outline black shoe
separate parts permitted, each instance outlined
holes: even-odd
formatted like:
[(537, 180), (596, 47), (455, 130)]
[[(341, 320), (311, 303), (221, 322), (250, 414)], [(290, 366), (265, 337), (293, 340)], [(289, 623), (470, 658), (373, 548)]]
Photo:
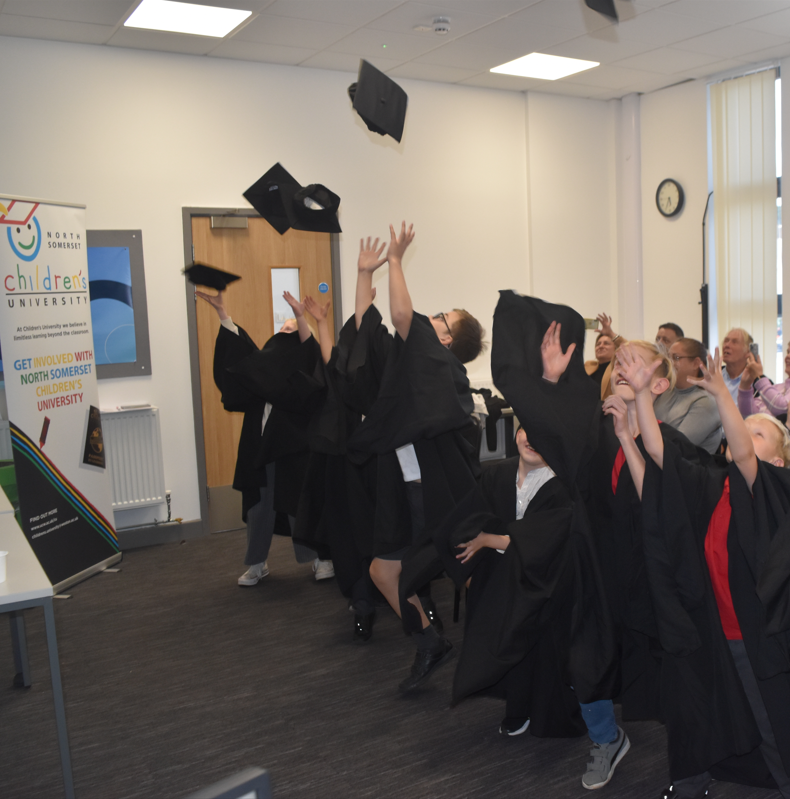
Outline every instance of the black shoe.
[(441, 647), (435, 650), (417, 650), (410, 675), (400, 683), (399, 690), (404, 693), (411, 691), (418, 686), (432, 674), (439, 667), (453, 658), (456, 654), (450, 641), (441, 638)]
[(373, 625), (376, 619), (375, 611), (367, 615), (354, 614), (355, 622), (354, 627), (353, 640), (358, 643), (365, 643), (371, 638)]
[(518, 736), (527, 730), (531, 721), (528, 717), (516, 718), (506, 717), (502, 722), (499, 728), (500, 735), (509, 736)]
[(425, 614), (428, 620), (438, 633), (442, 633), (444, 628), (441, 620), (438, 614), (435, 604), (431, 598), (427, 597), (428, 598), (419, 598)]

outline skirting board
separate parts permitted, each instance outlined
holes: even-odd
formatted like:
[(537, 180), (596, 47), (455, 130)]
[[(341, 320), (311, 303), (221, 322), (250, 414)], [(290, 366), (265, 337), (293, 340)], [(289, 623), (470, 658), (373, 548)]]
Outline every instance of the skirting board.
[(198, 538), (204, 536), (203, 523), (200, 519), (181, 522), (172, 522), (117, 530), (119, 545), (122, 551), (142, 547), (178, 542), (182, 540)]

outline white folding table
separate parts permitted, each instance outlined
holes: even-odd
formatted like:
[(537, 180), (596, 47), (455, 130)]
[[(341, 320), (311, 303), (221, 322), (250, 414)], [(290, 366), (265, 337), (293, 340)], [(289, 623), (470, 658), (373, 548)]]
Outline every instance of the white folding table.
[(0, 613), (11, 613), (11, 627), (16, 665), (22, 674), (24, 685), (30, 685), (30, 676), (27, 658), (23, 616), (20, 611), (37, 606), (43, 607), (52, 684), (55, 715), (66, 799), (74, 799), (74, 792), (69, 744), (57, 646), (53, 605), (53, 588), (14, 516), (13, 510), (4, 493), (0, 489), (0, 549), (8, 552), (6, 564), (7, 579), (0, 585)]

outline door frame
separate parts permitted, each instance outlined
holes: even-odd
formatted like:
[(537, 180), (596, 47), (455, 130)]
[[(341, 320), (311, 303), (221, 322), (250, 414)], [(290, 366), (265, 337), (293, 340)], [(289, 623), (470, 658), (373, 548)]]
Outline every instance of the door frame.
[[(207, 474), (205, 460), (205, 441), (204, 437), (198, 344), (196, 303), (193, 285), (185, 278), (185, 298), (186, 304), (192, 401), (199, 490), (201, 533), (206, 536), (210, 531), (208, 525), (209, 520)], [(260, 218), (260, 214), (253, 209), (182, 207), (183, 242), (184, 246), (184, 265), (187, 266), (193, 262), (192, 218), (210, 216)], [(330, 233), (330, 250), (333, 304), (333, 315), (336, 341), (343, 324), (342, 299), (339, 245), (339, 234)]]

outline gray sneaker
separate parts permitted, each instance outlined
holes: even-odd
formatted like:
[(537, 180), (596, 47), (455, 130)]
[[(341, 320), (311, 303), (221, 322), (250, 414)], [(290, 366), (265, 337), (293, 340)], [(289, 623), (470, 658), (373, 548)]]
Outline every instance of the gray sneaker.
[(587, 765), (587, 770), (582, 779), (583, 788), (593, 790), (601, 788), (611, 780), (617, 765), (630, 749), (630, 741), (622, 729), (618, 727), (618, 734), (615, 741), (608, 744), (593, 744), (590, 752), (592, 759)]

